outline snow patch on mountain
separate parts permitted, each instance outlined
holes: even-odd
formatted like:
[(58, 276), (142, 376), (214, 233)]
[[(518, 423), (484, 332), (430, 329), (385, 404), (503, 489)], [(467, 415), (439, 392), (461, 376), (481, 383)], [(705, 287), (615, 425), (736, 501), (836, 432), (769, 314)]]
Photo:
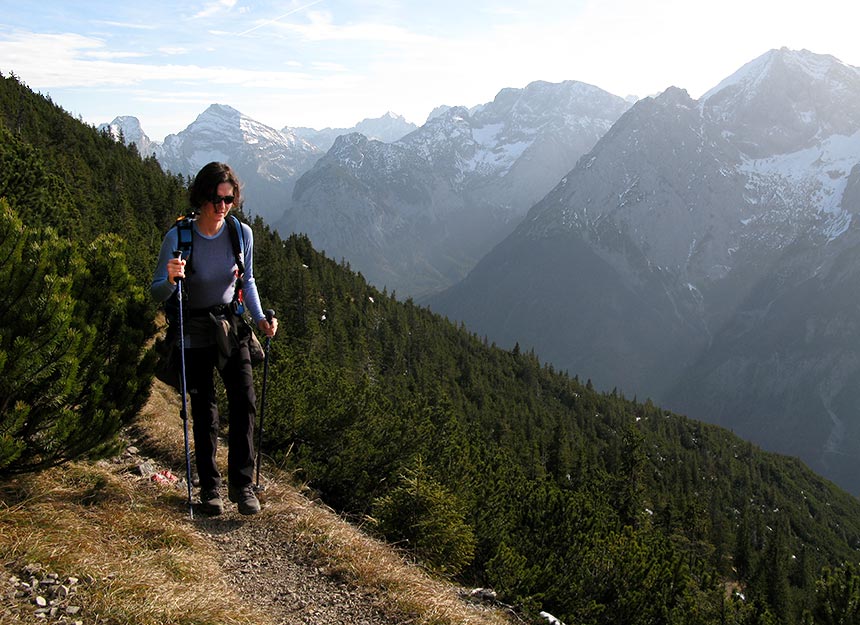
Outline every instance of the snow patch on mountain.
[(514, 164), (534, 142), (537, 133), (533, 128), (524, 133), (528, 138), (517, 141), (506, 141), (502, 136), (505, 129), (505, 123), (500, 122), (473, 128), (471, 134), (476, 147), (473, 157), (465, 163), (469, 171), (483, 172), (491, 175), (504, 176)]
[(198, 169), (211, 162), (228, 162), (230, 159), (230, 155), (225, 152), (216, 150), (196, 150), (189, 155), (189, 162), (195, 164), (193, 168)]
[(779, 196), (781, 205), (790, 211), (784, 218), (799, 219), (815, 217), (816, 213), (824, 218), (820, 230), (829, 241), (846, 232), (852, 223), (852, 214), (841, 206), (850, 171), (860, 160), (860, 131), (850, 136), (834, 135), (814, 146), (786, 154), (777, 154), (767, 158), (759, 159), (744, 158), (739, 170), (749, 178), (747, 189), (755, 193), (755, 202), (766, 201), (768, 197)]

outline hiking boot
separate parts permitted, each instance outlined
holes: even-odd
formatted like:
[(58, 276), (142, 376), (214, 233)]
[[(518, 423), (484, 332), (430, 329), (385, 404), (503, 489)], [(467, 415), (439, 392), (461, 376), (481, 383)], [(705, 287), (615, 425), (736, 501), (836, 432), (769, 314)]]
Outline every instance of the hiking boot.
[(200, 491), (200, 510), (205, 514), (214, 516), (222, 514), (224, 510), (223, 502), (217, 488), (211, 489), (204, 489)]
[(250, 515), (257, 514), (261, 509), (260, 503), (255, 494), (253, 486), (250, 483), (246, 485), (238, 487), (228, 484), (228, 494), (230, 502), (237, 503), (239, 512), (244, 515)]

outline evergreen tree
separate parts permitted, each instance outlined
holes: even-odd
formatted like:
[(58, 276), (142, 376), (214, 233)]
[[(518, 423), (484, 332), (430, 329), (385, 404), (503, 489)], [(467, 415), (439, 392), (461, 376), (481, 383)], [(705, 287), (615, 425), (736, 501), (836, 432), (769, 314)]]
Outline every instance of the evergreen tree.
[(390, 540), (403, 545), (416, 554), (420, 560), (435, 570), (448, 575), (456, 575), (470, 563), (474, 554), (475, 538), (472, 529), (465, 521), (465, 516), (462, 506), (453, 494), (449, 492), (429, 474), (419, 457), (414, 466), (401, 477), (400, 483), (386, 495), (377, 500), (374, 509), (379, 531)]
[(816, 585), (814, 608), (811, 615), (807, 620), (818, 625), (855, 625), (860, 624), (860, 576), (855, 565), (846, 565), (845, 567), (835, 568), (827, 567), (822, 571), (822, 575)]
[(52, 466), (85, 454), (97, 453), (111, 443), (120, 426), (136, 414), (145, 399), (149, 378), (144, 374), (150, 363), (140, 359), (140, 344), (152, 329), (138, 323), (145, 308), (142, 289), (133, 283), (117, 241), (103, 236), (81, 251), (49, 230), (44, 232), (25, 226), (4, 200), (0, 199), (0, 270), (3, 282), (0, 292), (0, 398), (0, 473), (24, 472)]

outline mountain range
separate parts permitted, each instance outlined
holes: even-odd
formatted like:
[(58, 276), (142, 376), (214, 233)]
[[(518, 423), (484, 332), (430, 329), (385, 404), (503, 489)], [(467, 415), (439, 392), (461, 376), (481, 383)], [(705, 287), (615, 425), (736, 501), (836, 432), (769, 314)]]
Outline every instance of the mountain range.
[(372, 282), (408, 296), (423, 296), (455, 283), (489, 250), (511, 232), (531, 205), (540, 199), (612, 125), (631, 104), (587, 83), (569, 81), (561, 83), (534, 82), (522, 89), (503, 89), (492, 102), (470, 109), (455, 107), (439, 108), (422, 127), (391, 144), (372, 140), (358, 133), (340, 136), (329, 151), (296, 184), (290, 209), (276, 225), (281, 232), (306, 232), (317, 247), (346, 260)]
[(464, 281), (428, 301), (431, 307), (504, 344), (534, 348), (544, 358), (599, 385), (653, 400), (695, 418), (716, 423), (768, 448), (800, 457), (817, 471), (855, 493), (860, 492), (860, 428), (858, 376), (860, 372), (860, 245), (860, 71), (829, 56), (780, 48), (755, 59), (695, 101), (677, 87), (636, 103), (528, 214), (512, 235), (487, 254)]
[[(860, 597), (855, 561), (860, 540), (859, 502), (793, 459), (766, 452), (720, 428), (681, 417), (650, 402), (633, 401), (563, 374), (524, 349), (501, 349), (421, 306), (383, 294), (345, 266), (316, 252), (307, 236), (281, 237), (254, 219), (256, 276), (282, 320), (271, 371), (270, 422), (261, 452), (270, 466), (291, 474), (329, 506), (398, 545), (404, 554), (444, 576), (460, 572), (457, 583), (493, 588), (506, 606), (552, 612), (568, 623), (641, 624), (854, 622)], [(161, 235), (187, 203), (187, 192), (180, 177), (164, 175), (157, 163), (89, 128), (11, 76), (0, 79), (0, 219), (9, 289), (0, 337), (28, 348), (27, 358), (5, 358), (4, 396), (17, 399), (1, 414), (7, 444), (0, 445), (0, 467), (4, 467), (6, 502), (25, 516), (12, 520), (9, 566), (22, 566), (17, 527), (32, 527), (32, 495), (20, 486), (45, 475), (20, 475), (58, 461), (108, 454), (149, 394), (157, 311), (136, 285), (148, 284)], [(111, 498), (98, 480), (82, 480), (80, 463), (49, 471), (81, 483), (86, 504)], [(178, 497), (165, 491), (163, 514), (178, 516)], [(56, 503), (65, 510), (78, 493), (64, 490)], [(64, 552), (65, 561), (91, 566), (77, 559), (76, 543)], [(168, 457), (182, 463), (181, 446), (169, 442)], [(53, 538), (37, 548), (50, 562)], [(856, 185), (849, 183), (842, 197), (856, 197)], [(88, 193), (79, 193), (80, 181), (93, 181)]]
[(154, 156), (165, 170), (184, 176), (193, 176), (203, 165), (214, 160), (229, 162), (236, 169), (244, 183), (245, 209), (249, 215), (259, 215), (269, 222), (278, 221), (289, 208), (293, 188), (297, 179), (323, 155), (338, 134), (359, 130), (374, 138), (393, 142), (416, 127), (398, 115), (388, 113), (377, 119), (366, 119), (350, 129), (326, 129), (318, 131), (307, 128), (285, 128), (278, 130), (256, 121), (227, 105), (212, 104), (183, 131), (168, 135), (162, 143), (151, 141), (135, 116), (121, 116), (97, 127), (128, 144), (135, 143), (142, 156)]
[(229, 160), (246, 184), (245, 212), (261, 216), (284, 234), (301, 231), (334, 258), (345, 258), (373, 283), (411, 297), (436, 292), (459, 281), (485, 253), (512, 231), (529, 207), (545, 195), (631, 104), (594, 86), (574, 81), (551, 83), (537, 81), (521, 89), (503, 88), (492, 102), (472, 107), (437, 106), (420, 129), (393, 113), (361, 121), (352, 129), (270, 128), (225, 105), (213, 104), (183, 131), (167, 136), (162, 145), (149, 141), (135, 117), (119, 117), (100, 128), (137, 145), (142, 154), (155, 156), (165, 170), (191, 177), (209, 160)]
[(144, 156), (154, 155), (165, 171), (192, 177), (207, 163), (213, 161), (227, 161), (234, 167), (243, 182), (244, 204), (248, 215), (258, 215), (271, 222), (288, 208), (290, 195), (296, 179), (314, 163), (323, 153), (318, 147), (287, 131), (280, 131), (251, 119), (229, 106), (213, 103), (183, 131), (168, 135), (161, 144), (151, 142), (142, 130), (137, 119), (132, 117), (119, 117), (109, 124), (99, 126), (117, 136), (120, 130), (127, 143), (139, 139), (138, 148)]

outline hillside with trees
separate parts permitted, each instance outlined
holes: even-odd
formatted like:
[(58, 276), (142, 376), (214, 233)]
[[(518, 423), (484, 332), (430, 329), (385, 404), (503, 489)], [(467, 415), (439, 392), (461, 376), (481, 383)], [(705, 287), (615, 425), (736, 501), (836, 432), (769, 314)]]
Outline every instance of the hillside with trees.
[[(860, 503), (792, 458), (766, 453), (722, 429), (686, 419), (645, 401), (595, 391), (590, 382), (541, 363), (537, 354), (501, 349), (422, 307), (370, 286), (345, 263), (324, 257), (301, 235), (282, 238), (257, 219), (254, 226), (256, 276), (267, 306), (277, 310), (281, 326), (272, 348), (263, 450), (270, 461), (296, 472), (334, 509), (405, 549), (438, 574), (499, 591), (501, 598), (530, 614), (545, 609), (568, 623), (849, 623), (858, 619), (857, 551), (860, 546)], [(0, 303), (0, 477), (40, 469), (75, 458), (108, 452), (119, 429), (137, 414), (149, 391), (154, 354), (146, 348), (156, 331), (156, 306), (145, 297), (163, 232), (185, 208), (185, 180), (162, 173), (156, 162), (79, 122), (11, 76), (0, 79), (0, 253), (4, 286)]]

